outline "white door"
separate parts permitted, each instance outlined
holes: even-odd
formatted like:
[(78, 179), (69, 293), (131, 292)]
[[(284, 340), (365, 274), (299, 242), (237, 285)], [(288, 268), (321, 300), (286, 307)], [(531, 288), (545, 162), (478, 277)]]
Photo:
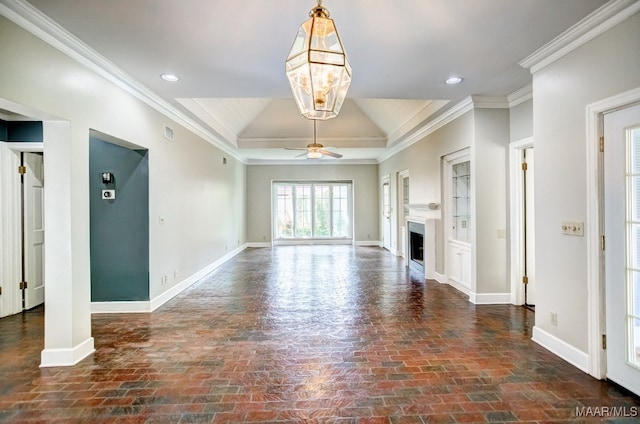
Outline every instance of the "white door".
[(604, 187), (605, 207), (604, 211), (605, 255), (605, 281), (606, 331), (607, 343), (606, 356), (607, 378), (635, 393), (640, 395), (640, 105), (604, 115), (605, 138), (604, 159)]
[(24, 153), (24, 163), (26, 170), (23, 188), (24, 192), (24, 217), (25, 221), (24, 248), (25, 274), (27, 285), (25, 292), (25, 309), (30, 309), (36, 307), (44, 302), (44, 198), (44, 180), (43, 155), (32, 153)]
[(386, 179), (383, 179), (382, 189), (383, 207), (383, 214), (382, 218), (383, 222), (383, 247), (390, 251), (391, 249), (391, 214), (390, 191), (390, 184), (388, 176)]
[(532, 306), (535, 305), (535, 246), (534, 237), (535, 233), (534, 194), (534, 148), (527, 148), (523, 150), (523, 163), (526, 163), (523, 180), (524, 202), (523, 208), (524, 212), (524, 255), (523, 262), (525, 269), (524, 273), (527, 278), (525, 303)]

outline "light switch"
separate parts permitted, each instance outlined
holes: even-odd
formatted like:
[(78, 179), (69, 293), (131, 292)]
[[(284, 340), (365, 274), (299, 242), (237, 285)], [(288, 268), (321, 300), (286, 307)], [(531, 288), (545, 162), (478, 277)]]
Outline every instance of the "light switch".
[(561, 229), (563, 234), (565, 235), (584, 236), (584, 222), (562, 222)]

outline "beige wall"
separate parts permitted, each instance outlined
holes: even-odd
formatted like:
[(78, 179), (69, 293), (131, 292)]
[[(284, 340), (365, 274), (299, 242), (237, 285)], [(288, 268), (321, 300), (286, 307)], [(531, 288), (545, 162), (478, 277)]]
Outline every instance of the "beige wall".
[[(87, 340), (90, 336), (89, 199), (88, 171), (89, 133), (91, 129), (149, 149), (150, 265), (150, 293), (152, 299), (181, 281), (212, 263), (245, 242), (245, 166), (209, 143), (174, 122), (139, 100), (4, 18), (0, 17), (0, 96), (8, 104), (15, 104), (39, 117), (53, 117), (62, 122), (58, 136), (48, 139), (45, 131), (46, 206), (59, 203), (60, 207), (46, 209), (47, 255), (55, 255), (56, 260), (46, 260), (47, 294), (47, 303), (47, 313), (59, 313), (56, 322), (47, 320), (45, 339), (48, 348), (69, 348)], [(163, 139), (164, 125), (171, 126), (176, 134), (173, 142)], [(163, 274), (170, 276), (169, 284), (161, 285), (160, 281)], [(72, 330), (63, 327), (70, 321), (74, 322)], [(228, 165), (222, 166), (222, 156), (228, 157)]]
[[(441, 203), (441, 158), (446, 155), (470, 146), (474, 136), (474, 129), (473, 112), (468, 112), (459, 118), (439, 129), (413, 145), (382, 162), (379, 166), (378, 179), (390, 175), (392, 204), (396, 205), (397, 193), (397, 174), (404, 170), (409, 170), (410, 186), (410, 204)], [(436, 271), (444, 274), (444, 257), (443, 232), (441, 224), (437, 229), (436, 264)], [(399, 224), (396, 220), (392, 224), (392, 250), (397, 249), (399, 239), (398, 232)]]
[(376, 242), (380, 240), (378, 229), (377, 165), (290, 165), (286, 166), (270, 165), (249, 165), (247, 169), (247, 238), (249, 242), (271, 242), (271, 181), (276, 180), (352, 180), (354, 197), (354, 242)]
[[(589, 314), (599, 312), (587, 310), (587, 246), (585, 237), (562, 236), (560, 224), (564, 221), (586, 222), (586, 105), (640, 86), (640, 14), (636, 14), (612, 29), (537, 72), (533, 76), (533, 130), (535, 141), (536, 169), (535, 173), (536, 247), (536, 326), (583, 352), (587, 352), (587, 325)], [(557, 312), (557, 326), (552, 326), (549, 319), (550, 312)]]

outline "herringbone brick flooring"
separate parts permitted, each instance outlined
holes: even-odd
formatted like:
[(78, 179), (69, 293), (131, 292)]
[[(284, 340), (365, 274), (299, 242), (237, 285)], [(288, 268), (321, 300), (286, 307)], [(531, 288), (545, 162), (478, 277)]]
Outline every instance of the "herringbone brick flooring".
[(516, 306), (475, 306), (452, 287), (425, 280), (405, 269), (401, 261), (382, 249), (346, 246), (301, 246), (246, 250), (153, 313), (147, 314), (94, 315), (91, 324), (97, 352), (71, 368), (38, 368), (43, 342), (43, 315), (41, 310), (0, 319), (0, 421), (14, 423), (197, 423), (250, 422), (327, 423), (588, 422), (638, 422), (631, 416), (640, 406), (639, 400), (608, 383), (594, 379), (530, 341), (535, 313)]

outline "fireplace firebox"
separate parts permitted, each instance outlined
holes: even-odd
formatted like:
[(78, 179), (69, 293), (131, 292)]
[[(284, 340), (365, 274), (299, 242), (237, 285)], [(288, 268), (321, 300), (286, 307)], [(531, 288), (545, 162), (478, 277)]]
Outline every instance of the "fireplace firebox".
[(409, 222), (408, 228), (409, 236), (408, 238), (409, 244), (408, 248), (409, 252), (409, 264), (424, 270), (424, 242), (425, 228), (424, 224), (421, 224), (413, 222)]

